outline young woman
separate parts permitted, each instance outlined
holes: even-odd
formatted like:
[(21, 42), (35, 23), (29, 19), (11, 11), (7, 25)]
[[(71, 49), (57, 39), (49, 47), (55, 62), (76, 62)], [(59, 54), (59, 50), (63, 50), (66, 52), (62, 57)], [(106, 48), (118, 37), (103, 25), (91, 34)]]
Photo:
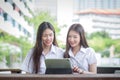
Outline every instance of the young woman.
[(52, 58), (50, 59), (55, 58), (63, 58), (63, 53), (64, 53), (62, 49), (60, 47), (59, 49), (57, 43), (56, 39), (54, 27), (48, 22), (44, 22), (40, 24), (37, 32), (36, 42), (34, 47), (30, 50), (25, 59), (21, 67), (21, 71), (22, 70), (28, 73), (41, 74), (45, 74), (46, 68), (45, 63), (45, 59)]
[(64, 56), (66, 58), (70, 58), (71, 63), (73, 70), (73, 72), (83, 74), (93, 74), (97, 73), (96, 69), (96, 65), (97, 61), (95, 55), (95, 51), (91, 48), (88, 46), (85, 36), (85, 33), (83, 27), (82, 28), (81, 24), (77, 24), (78, 23), (71, 25), (71, 26), (68, 31), (66, 42), (66, 50)]

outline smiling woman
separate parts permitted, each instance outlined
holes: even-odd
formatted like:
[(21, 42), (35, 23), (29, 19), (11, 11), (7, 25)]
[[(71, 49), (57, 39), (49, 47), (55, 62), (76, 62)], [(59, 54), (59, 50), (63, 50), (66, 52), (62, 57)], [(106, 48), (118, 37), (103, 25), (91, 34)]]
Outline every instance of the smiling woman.
[(46, 59), (50, 59), (57, 58), (55, 59), (63, 58), (63, 51), (60, 47), (59, 49), (56, 39), (55, 31), (54, 28), (52, 24), (48, 22), (42, 22), (39, 26), (37, 33), (36, 42), (34, 46), (28, 53), (21, 67), (21, 71), (22, 70), (28, 73), (37, 74), (45, 74), (46, 69), (45, 60)]
[(94, 49), (92, 49), (92, 48), (88, 46), (87, 41), (85, 35), (84, 29), (81, 24), (77, 23), (75, 23), (71, 25), (69, 29), (67, 34), (66, 45), (66, 49), (64, 57), (66, 58), (70, 58), (71, 63), (73, 68), (74, 73), (85, 74), (96, 74), (97, 72), (97, 68), (96, 63), (97, 65), (97, 60), (96, 58)]

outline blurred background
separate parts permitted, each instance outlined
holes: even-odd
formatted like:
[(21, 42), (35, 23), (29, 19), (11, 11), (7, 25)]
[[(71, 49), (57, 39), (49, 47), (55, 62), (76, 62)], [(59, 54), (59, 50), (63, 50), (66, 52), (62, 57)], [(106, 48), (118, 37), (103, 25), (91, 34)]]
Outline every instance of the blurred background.
[(36, 31), (38, 27), (39, 24), (43, 21), (47, 21), (51, 22), (54, 26), (57, 34), (57, 38), (59, 46), (60, 47), (64, 49), (65, 49), (66, 37), (67, 31), (70, 25), (74, 23), (81, 23), (84, 28), (86, 33), (86, 37), (88, 41), (90, 47), (94, 48), (96, 52), (97, 62), (98, 60), (97, 66), (116, 66), (120, 67), (120, 0), (0, 0), (0, 68), (19, 68), (26, 55), (30, 48), (32, 48), (34, 45), (36, 37)]

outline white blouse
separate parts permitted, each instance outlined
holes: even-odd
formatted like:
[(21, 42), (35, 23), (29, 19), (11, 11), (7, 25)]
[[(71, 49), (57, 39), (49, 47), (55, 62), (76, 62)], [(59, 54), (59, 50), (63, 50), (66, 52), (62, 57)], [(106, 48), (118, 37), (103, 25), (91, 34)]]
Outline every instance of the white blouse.
[[(51, 51), (46, 55), (44, 55), (43, 51), (40, 59), (41, 64), (40, 67), (40, 68), (38, 72), (40, 74), (45, 74), (46, 69), (45, 60), (46, 59), (50, 59), (54, 58), (55, 59), (59, 58), (63, 58), (64, 50), (53, 45), (52, 44)], [(29, 73), (33, 73), (33, 65), (32, 67), (33, 61), (31, 60), (30, 60), (31, 54), (32, 56), (33, 50), (32, 48), (28, 53), (22, 64), (21, 69), (21, 70)], [(29, 63), (29, 59), (30, 61)]]
[(69, 52), (71, 65), (73, 68), (73, 66), (77, 66), (82, 69), (86, 71), (90, 71), (87, 69), (89, 69), (89, 65), (95, 63), (97, 63), (97, 60), (95, 55), (95, 51), (91, 48), (85, 48), (81, 47), (80, 51), (74, 56), (73, 52), (72, 52), (70, 48)]

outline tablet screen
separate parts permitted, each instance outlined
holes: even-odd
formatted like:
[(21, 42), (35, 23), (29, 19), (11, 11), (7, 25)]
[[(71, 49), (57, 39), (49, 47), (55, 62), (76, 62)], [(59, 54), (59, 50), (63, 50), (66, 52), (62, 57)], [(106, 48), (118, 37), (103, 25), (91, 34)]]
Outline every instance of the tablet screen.
[(46, 68), (46, 74), (72, 74), (72, 71), (69, 59), (67, 58), (63, 58), (65, 59), (47, 59), (45, 60)]

